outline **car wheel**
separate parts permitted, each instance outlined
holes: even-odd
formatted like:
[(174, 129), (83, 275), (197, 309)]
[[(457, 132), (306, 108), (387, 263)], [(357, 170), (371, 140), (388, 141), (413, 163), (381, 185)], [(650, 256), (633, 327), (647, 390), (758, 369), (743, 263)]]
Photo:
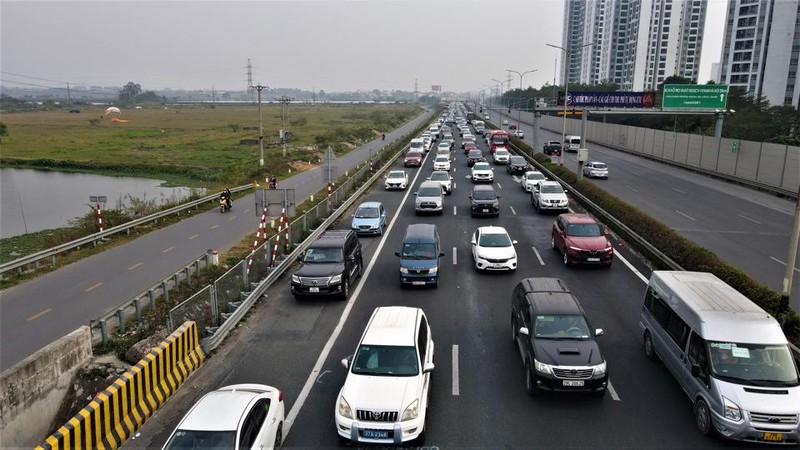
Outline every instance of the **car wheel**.
[(362, 277), (363, 273), (363, 261), (361, 257), (359, 258), (358, 267), (358, 278)]
[(700, 398), (695, 403), (693, 410), (694, 410), (695, 422), (701, 434), (708, 436), (713, 432), (713, 426), (711, 422), (710, 411), (708, 405), (704, 399)]
[(643, 339), (645, 355), (646, 355), (648, 359), (655, 361), (658, 358), (654, 350), (651, 334), (646, 331)]
[(563, 256), (562, 260), (565, 267), (569, 267), (571, 264), (569, 260), (568, 253), (565, 248), (565, 251), (563, 252)]
[(280, 448), (282, 444), (282, 438), (283, 440), (282, 431), (282, 423), (279, 423), (278, 429), (277, 429), (273, 448), (276, 449)]
[(346, 447), (347, 445), (347, 447), (351, 446), (352, 443), (350, 439), (345, 438), (340, 435), (337, 434), (337, 435), (339, 446)]
[(342, 300), (346, 300), (348, 298), (349, 294), (350, 285), (348, 279), (343, 280), (343, 287), (341, 295)]
[(526, 391), (529, 395), (533, 396), (537, 396), (541, 394), (540, 388), (536, 385), (534, 377), (532, 370), (533, 369), (528, 361), (525, 366), (525, 371)]
[(538, 214), (542, 214), (542, 212), (540, 204), (537, 203), (536, 206), (537, 212)]
[(296, 301), (300, 301), (303, 300), (303, 296), (299, 294), (293, 294), (294, 297)]
[(551, 235), (551, 249), (558, 251), (556, 250), (558, 250), (556, 245), (554, 235)]
[(607, 389), (601, 389), (603, 390), (591, 392), (592, 397), (597, 398), (602, 398), (605, 396), (606, 390)]
[(513, 313), (512, 312), (511, 321), (511, 330), (512, 342), (516, 348), (517, 345), (516, 336), (517, 332), (516, 327), (514, 321)]

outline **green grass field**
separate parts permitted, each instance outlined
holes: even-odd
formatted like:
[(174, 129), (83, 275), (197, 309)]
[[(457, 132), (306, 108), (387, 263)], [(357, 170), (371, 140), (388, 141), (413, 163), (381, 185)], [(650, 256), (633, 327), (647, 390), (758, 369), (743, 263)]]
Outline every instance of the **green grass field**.
[[(165, 179), (172, 185), (216, 188), (221, 185), (243, 184), (273, 174), (280, 176), (297, 167), (299, 162), (313, 162), (329, 145), (340, 154), (400, 125), (420, 112), (419, 106), (402, 104), (392, 105), (362, 104), (335, 105), (325, 104), (293, 104), (288, 107), (287, 129), (293, 134), (286, 158), (282, 158), (282, 149), (275, 145), (281, 125), (280, 105), (262, 105), (265, 148), (265, 167), (259, 168), (258, 125), (258, 105), (204, 105), (124, 109), (120, 115), (104, 116), (105, 106), (81, 106), (81, 113), (73, 114), (64, 109), (3, 114), (2, 120), (8, 128), (8, 135), (1, 140), (0, 163), (6, 167), (31, 167)], [(112, 117), (129, 121), (125, 123), (112, 123)], [(256, 144), (239, 144), (246, 139), (255, 140)]]

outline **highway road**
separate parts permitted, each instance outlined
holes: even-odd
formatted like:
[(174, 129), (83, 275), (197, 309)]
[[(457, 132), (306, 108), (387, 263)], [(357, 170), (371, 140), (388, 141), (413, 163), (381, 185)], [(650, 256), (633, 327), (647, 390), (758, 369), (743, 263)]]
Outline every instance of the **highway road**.
[[(130, 242), (113, 248), (0, 292), (0, 371), (5, 370), (48, 344), (122, 304), (177, 271), (210, 249), (223, 252), (237, 244), (247, 235), (255, 233), (260, 221), (260, 211), (256, 211), (254, 193), (236, 199), (232, 212), (223, 215), (214, 209), (188, 218), (175, 225), (156, 230)], [(410, 133), (420, 124), (429, 122), (432, 112), (428, 111), (387, 135), (386, 142), (377, 139), (335, 160), (340, 174), (368, 159), (370, 154), (385, 145)], [(298, 204), (325, 187), (325, 180), (319, 167), (279, 181), (279, 188), (294, 189)]]
[[(781, 293), (785, 271), (795, 204), (792, 200), (678, 168), (599, 145), (587, 143), (590, 161), (603, 161), (608, 165), (610, 174), (607, 180), (592, 180), (606, 191), (644, 211), (685, 237), (715, 253), (729, 263), (740, 268), (765, 285)], [(797, 262), (795, 266), (795, 278), (791, 295), (791, 303), (796, 311), (800, 311), (800, 269)], [(550, 140), (562, 141), (561, 134), (541, 129), (536, 151), (540, 153), (543, 142)], [(525, 142), (532, 146), (533, 128), (523, 112), (522, 120)], [(564, 153), (564, 165), (577, 174), (578, 166), (576, 153)], [(517, 122), (517, 112), (513, 109), (511, 116), (502, 111), (492, 111), (493, 116), (501, 115), (512, 123)]]
[[(362, 200), (383, 202), (389, 212), (390, 224), (382, 237), (363, 237), (365, 273), (348, 301), (311, 299), (296, 301), (290, 294), (288, 273), (268, 291), (248, 318), (173, 398), (123, 448), (159, 448), (191, 405), (205, 392), (230, 384), (249, 382), (270, 384), (284, 390), (287, 412), (285, 448), (326, 448), (338, 446), (333, 419), (336, 398), (346, 376), (340, 360), (353, 352), (370, 314), (376, 306), (405, 305), (422, 307), (428, 316), (436, 349), (426, 443), (429, 448), (708, 448), (730, 445), (716, 439), (703, 437), (695, 430), (690, 402), (662, 364), (645, 358), (637, 321), (649, 272), (645, 264), (616, 244), (617, 259), (611, 268), (565, 268), (558, 254), (550, 249), (550, 227), (556, 215), (537, 215), (515, 177), (508, 175), (502, 166), (495, 169), (495, 187), (502, 193), (500, 218), (471, 218), (468, 207), (471, 188), (464, 154), (456, 150), (453, 175), (457, 182), (454, 193), (445, 199), (445, 212), (440, 216), (415, 216), (412, 188), (404, 192), (387, 192), (377, 185)], [(593, 326), (606, 330), (598, 340), (608, 362), (611, 386), (604, 398), (556, 394), (533, 398), (525, 393), (522, 363), (510, 337), (510, 295), (519, 279), (532, 276), (563, 278), (583, 305)], [(437, 223), (445, 252), (439, 289), (400, 289), (397, 256), (404, 230), (411, 223)], [(489, 224), (503, 225), (518, 242), (519, 268), (512, 274), (477, 274), (471, 263), (468, 238), (477, 227)], [(416, 187), (432, 168), (430, 156), (421, 169), (410, 169)], [(350, 226), (344, 219), (339, 228)]]

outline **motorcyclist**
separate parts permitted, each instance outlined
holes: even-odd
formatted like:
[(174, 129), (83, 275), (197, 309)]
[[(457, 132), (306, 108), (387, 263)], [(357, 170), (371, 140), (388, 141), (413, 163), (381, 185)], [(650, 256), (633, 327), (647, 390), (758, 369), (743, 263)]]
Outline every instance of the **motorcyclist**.
[(232, 207), (231, 191), (227, 188), (225, 188), (220, 195), (220, 199), (225, 201), (227, 209), (231, 209)]

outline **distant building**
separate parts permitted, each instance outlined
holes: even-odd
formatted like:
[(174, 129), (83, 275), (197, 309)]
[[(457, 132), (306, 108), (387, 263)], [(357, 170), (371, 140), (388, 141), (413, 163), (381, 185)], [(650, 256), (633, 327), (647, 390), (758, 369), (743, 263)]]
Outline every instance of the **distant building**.
[(800, 36), (796, 25), (800, 19), (800, 0), (729, 0), (721, 60), (720, 83), (742, 87), (752, 96), (764, 95), (771, 105), (792, 105), (797, 107), (800, 102), (800, 91), (797, 85), (798, 57), (800, 59)]

